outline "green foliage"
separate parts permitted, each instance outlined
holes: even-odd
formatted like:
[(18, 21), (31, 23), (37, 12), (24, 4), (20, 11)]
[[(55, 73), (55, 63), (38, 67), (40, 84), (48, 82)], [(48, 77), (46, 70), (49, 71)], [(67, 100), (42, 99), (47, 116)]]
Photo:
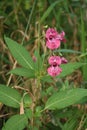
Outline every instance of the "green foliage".
[[(54, 111), (52, 115), (53, 119), (53, 124), (60, 127), (62, 130), (65, 130), (67, 129), (70, 130), (68, 129), (72, 130), (77, 129), (79, 125), (78, 122), (79, 124), (79, 119), (80, 119), (82, 115), (84, 115), (83, 111), (82, 113), (82, 110), (79, 109), (78, 111), (78, 108), (74, 106), (73, 108), (71, 107), (70, 107), (66, 109), (67, 108), (63, 109)], [(66, 120), (67, 118), (67, 122)], [(63, 124), (62, 122), (63, 120)]]
[[(83, 11), (81, 11), (81, 51), (84, 53), (86, 53), (87, 50), (85, 49), (87, 48), (86, 41), (86, 33), (85, 26), (83, 18)], [(87, 81), (87, 66), (83, 66), (82, 69), (83, 73), (83, 77), (84, 81)], [(85, 62), (87, 62), (87, 55), (84, 55), (83, 59), (81, 59)]]
[(64, 0), (60, 0), (58, 1), (57, 1), (51, 4), (47, 10), (45, 12), (41, 18), (40, 22), (43, 22), (48, 16), (54, 8), (55, 6), (56, 5)]
[(11, 88), (7, 86), (0, 84), (0, 101), (4, 104), (11, 107), (15, 108), (19, 108), (20, 107), (21, 99), (22, 98), (19, 92), (14, 89)]
[(61, 91), (56, 93), (50, 97), (46, 103), (45, 109), (53, 110), (57, 109), (61, 109), (73, 104), (74, 104), (81, 99), (86, 96), (87, 96), (87, 90), (86, 89), (76, 88), (77, 89), (73, 89)]
[(67, 123), (66, 122), (62, 130), (66, 130), (66, 129), (70, 130), (74, 130), (78, 122), (77, 118), (76, 117), (78, 116), (74, 116), (74, 118), (72, 115), (71, 119), (68, 120)]
[(80, 53), (82, 52), (73, 50), (67, 49), (60, 49), (58, 50), (53, 51), (56, 52), (67, 53), (71, 53), (78, 54), (82, 54)]
[(61, 74), (58, 76), (56, 76), (62, 78), (70, 74), (76, 70), (77, 69), (81, 67), (81, 66), (85, 66), (87, 63), (84, 63), (77, 62), (73, 63), (70, 63), (61, 65), (62, 70), (63, 70)]
[(24, 97), (23, 102), (24, 100), (24, 105), (25, 107), (29, 107), (32, 103), (32, 100), (28, 94), (27, 93)]
[(25, 113), (28, 119), (31, 119), (33, 117), (33, 113), (31, 109), (27, 108), (25, 109)]
[[(22, 130), (26, 129), (33, 130), (75, 130), (79, 129), (85, 130), (87, 127), (87, 114), (86, 110), (87, 94), (86, 84), (87, 78), (87, 47), (86, 43), (87, 39), (87, 30), (86, 32), (87, 24), (87, 19), (86, 15), (87, 9), (87, 0), (82, 1), (78, 0), (44, 0), (40, 1), (34, 0), (24, 0), (26, 1), (18, 0), (19, 1), (13, 0), (14, 1), (6, 0), (1, 0), (0, 3), (0, 50), (0, 80), (2, 83), (0, 87), (0, 129), (5, 130)], [(53, 51), (46, 49), (45, 42), (45, 33), (47, 28), (52, 27), (60, 32), (64, 30), (66, 39), (66, 44), (61, 43), (61, 47), (58, 49)], [(62, 73), (56, 77), (52, 77), (47, 74), (48, 60), (49, 56), (54, 55), (58, 55), (62, 56), (61, 52), (68, 60), (68, 64), (64, 64), (60, 66), (62, 69)], [(17, 62), (16, 68), (8, 72), (14, 64), (14, 57)], [(2, 84), (11, 84), (18, 86), (19, 87), (15, 89), (10, 87)], [(4, 43), (4, 41), (13, 55), (11, 56)], [(5, 42), (3, 38), (3, 35), (6, 35)], [(19, 113), (25, 113), (22, 115), (15, 115)], [(73, 76), (69, 75), (73, 72)], [(6, 73), (11, 74), (6, 76)], [(33, 56), (35, 56), (35, 62)], [(76, 69), (80, 69), (76, 71)], [(30, 52), (26, 51), (29, 50)]]
[(53, 81), (51, 76), (47, 75), (45, 76), (44, 76), (40, 79), (44, 82), (52, 82)]
[(43, 58), (44, 57), (40, 56), (38, 49), (37, 51), (36, 49), (34, 54), (36, 61), (34, 63), (34, 67), (36, 71), (37, 72), (38, 72), (42, 71), (43, 67)]
[(27, 126), (28, 122), (28, 120), (25, 114), (21, 115), (15, 115), (10, 118), (5, 124), (2, 129), (3, 130), (22, 130)]
[(9, 38), (5, 37), (6, 45), (7, 43), (8, 47), (10, 50), (12, 54), (13, 55), (20, 65), (28, 69), (28, 68), (31, 69), (29, 68), (33, 69), (33, 62), (31, 57), (29, 53), (23, 46), (18, 44), (18, 43), (14, 41)]
[(33, 70), (29, 68), (28, 69), (26, 68), (16, 68), (12, 70), (8, 73), (11, 74), (9, 73), (16, 74), (17, 75), (26, 77), (30, 78), (34, 77), (33, 78), (35, 77), (35, 73), (34, 70)]

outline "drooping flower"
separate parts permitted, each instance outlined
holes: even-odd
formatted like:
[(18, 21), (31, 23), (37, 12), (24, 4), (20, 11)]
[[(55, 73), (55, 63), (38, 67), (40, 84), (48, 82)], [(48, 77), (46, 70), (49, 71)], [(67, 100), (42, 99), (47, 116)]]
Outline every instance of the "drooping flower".
[(67, 59), (66, 60), (63, 56), (61, 59), (61, 63), (64, 64), (66, 64), (68, 62)]
[[(55, 29), (51, 28), (49, 28), (48, 30), (47, 28), (46, 35), (46, 45), (49, 49), (53, 50), (59, 48), (61, 43), (61, 42), (65, 42), (67, 40), (63, 37), (65, 36), (65, 32), (63, 31), (60, 33), (58, 33)], [(62, 64), (64, 64), (68, 62), (63, 56), (62, 58), (59, 56), (52, 56), (50, 57), (49, 57), (48, 61), (51, 66), (47, 69), (47, 71), (49, 75), (54, 77), (55, 76), (59, 75), (62, 71), (62, 70), (59, 66)]]
[(58, 39), (62, 41), (64, 39), (65, 33), (63, 30), (62, 32), (58, 34)]
[(55, 37), (59, 34), (58, 33), (54, 28), (48, 28), (46, 32), (46, 38), (49, 39), (51, 37)]
[(48, 60), (49, 64), (54, 66), (59, 65), (61, 64), (61, 60), (60, 56), (51, 56)]
[(65, 33), (63, 30), (59, 35), (60, 35), (60, 40), (65, 43), (66, 41), (65, 37), (64, 39)]
[(60, 39), (58, 37), (58, 33), (55, 29), (51, 28), (49, 28), (46, 32), (46, 45), (49, 49), (53, 50), (59, 48), (60, 46)]
[(59, 48), (60, 46), (60, 40), (56, 39), (51, 38), (53, 39), (52, 40), (48, 40), (46, 43), (46, 45), (49, 49), (53, 50)]
[(59, 75), (62, 71), (62, 69), (58, 66), (50, 66), (47, 70), (49, 75), (53, 77)]

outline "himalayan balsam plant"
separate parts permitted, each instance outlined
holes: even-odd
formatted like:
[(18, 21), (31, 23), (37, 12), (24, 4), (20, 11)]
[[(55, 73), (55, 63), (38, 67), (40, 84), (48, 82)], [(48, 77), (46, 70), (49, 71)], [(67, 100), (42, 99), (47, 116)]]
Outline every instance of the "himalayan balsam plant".
[[(44, 40), (45, 38), (45, 44), (43, 45), (46, 49), (47, 50), (44, 55), (41, 52), (45, 52), (42, 50), (40, 53), (41, 48), (41, 44), (39, 43), (39, 47), (35, 50), (34, 55), (31, 57), (30, 53), (21, 45), (11, 39), (7, 37), (5, 37), (5, 41), (14, 58), (15, 58), (17, 62), (20, 66), (10, 71), (9, 74), (14, 74), (19, 76), (20, 77), (25, 77), (25, 78), (28, 82), (26, 86), (26, 88), (24, 82), (23, 84), (19, 84), (13, 85), (16, 83), (13, 83), (9, 86), (4, 85), (0, 84), (0, 102), (4, 105), (5, 105), (11, 109), (12, 113), (8, 118), (8, 119), (3, 125), (2, 130), (50, 130), (50, 124), (54, 125), (58, 128), (64, 130), (65, 126), (60, 119), (61, 116), (57, 114), (60, 114), (60, 112), (62, 116), (64, 112), (65, 112), (75, 104), (80, 103), (79, 101), (83, 99), (83, 98), (87, 96), (87, 89), (80, 88), (59, 86), (58, 84), (58, 80), (63, 78), (71, 73), (76, 69), (77, 69), (83, 65), (85, 64), (83, 63), (69, 63), (66, 58), (65, 58), (59, 54), (58, 50), (60, 49), (61, 44), (63, 44), (63, 42), (66, 42), (65, 37), (65, 32), (63, 31), (60, 33), (55, 30), (57, 29), (52, 28), (48, 28), (46, 31), (45, 35), (42, 40)], [(63, 120), (66, 124), (67, 120), (67, 119), (63, 118)], [(66, 130), (72, 130), (67, 128), (66, 128)]]

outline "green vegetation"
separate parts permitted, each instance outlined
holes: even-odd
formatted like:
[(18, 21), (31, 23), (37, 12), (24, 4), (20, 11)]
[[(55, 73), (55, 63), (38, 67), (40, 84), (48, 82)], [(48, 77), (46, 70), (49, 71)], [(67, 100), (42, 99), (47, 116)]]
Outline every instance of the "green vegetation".
[[(0, 129), (5, 130), (87, 130), (87, 0), (23, 0), (0, 0)], [(64, 31), (65, 33), (66, 43), (61, 42), (61, 47), (57, 49), (52, 51), (47, 48), (46, 45), (45, 33), (48, 28), (55, 28), (59, 32)], [(61, 57), (65, 57), (69, 63), (60, 65), (62, 69), (62, 73), (58, 76), (52, 77), (47, 73), (47, 68), (49, 67), (48, 60), (51, 55), (57, 55)]]

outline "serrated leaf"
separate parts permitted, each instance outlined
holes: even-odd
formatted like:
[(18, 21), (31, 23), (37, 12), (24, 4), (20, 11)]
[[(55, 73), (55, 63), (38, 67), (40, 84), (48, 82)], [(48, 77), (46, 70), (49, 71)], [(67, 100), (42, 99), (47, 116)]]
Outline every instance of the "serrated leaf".
[(11, 107), (16, 108), (20, 107), (21, 97), (20, 93), (14, 89), (4, 85), (0, 84), (0, 102), (1, 102), (6, 105)]
[(3, 130), (24, 130), (24, 129), (28, 124), (28, 120), (26, 116), (27, 115), (22, 114), (24, 115), (15, 115), (13, 116), (9, 119), (8, 120), (2, 129)]
[(57, 77), (61, 78), (70, 74), (76, 70), (77, 69), (84, 65), (87, 65), (87, 63), (82, 63), (78, 62), (80, 63), (76, 62), (74, 63), (69, 63), (61, 65), (62, 71), (62, 73), (58, 76)]
[(29, 53), (23, 46), (19, 44), (15, 41), (12, 40), (12, 39), (5, 37), (6, 45), (7, 43), (8, 47), (10, 50), (12, 54), (20, 65), (26, 68), (30, 68), (33, 69), (33, 62), (31, 57)]
[(45, 109), (55, 110), (56, 109), (61, 109), (76, 103), (78, 101), (84, 97), (87, 96), (87, 89), (75, 88), (77, 89), (66, 90), (58, 92), (54, 94), (50, 97), (46, 103)]
[(16, 74), (17, 75), (26, 77), (31, 78), (35, 77), (35, 73), (34, 70), (30, 69), (22, 68), (16, 68), (12, 70), (8, 73)]

